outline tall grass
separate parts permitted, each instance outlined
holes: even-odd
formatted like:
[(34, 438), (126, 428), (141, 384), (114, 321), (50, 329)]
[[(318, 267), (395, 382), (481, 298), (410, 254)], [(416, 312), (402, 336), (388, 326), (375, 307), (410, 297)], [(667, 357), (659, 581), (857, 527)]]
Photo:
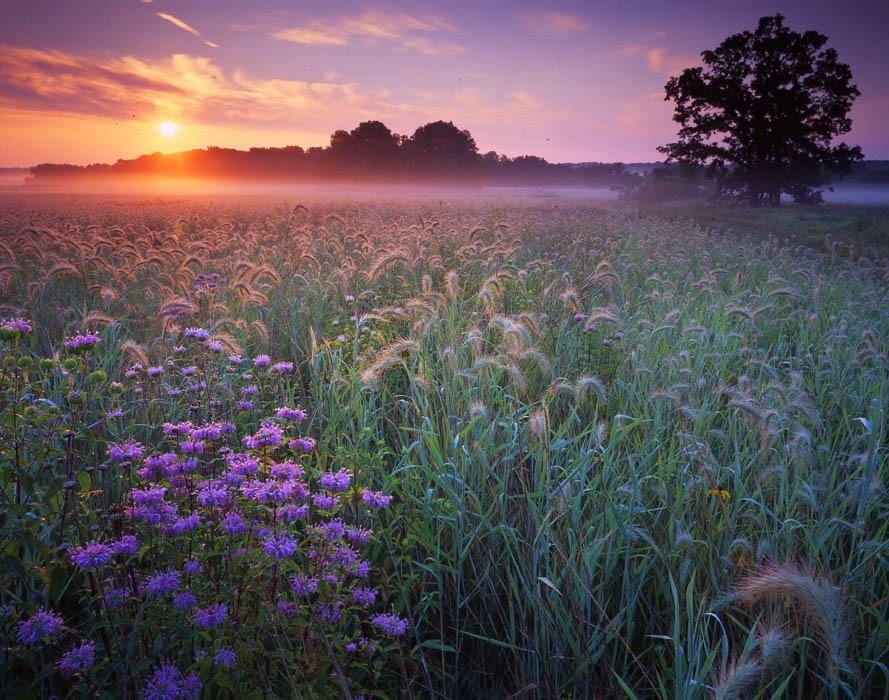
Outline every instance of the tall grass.
[[(379, 553), (385, 555), (387, 586), (410, 613), (416, 647), (399, 692), (458, 697), (805, 697), (886, 697), (889, 678), (889, 586), (886, 434), (889, 319), (885, 310), (888, 261), (718, 235), (681, 220), (583, 205), (477, 203), (243, 203), (224, 206), (204, 202), (141, 205), (126, 213), (54, 206), (4, 213), (8, 235), (0, 272), (8, 305), (36, 320), (35, 351), (49, 352), (50, 333), (78, 327), (94, 312), (112, 318), (120, 336), (144, 344), (157, 330), (175, 337), (189, 322), (161, 315), (174, 295), (213, 314), (216, 330), (244, 348), (292, 358), (300, 373), (294, 400), (312, 404), (324, 447), (375, 465), (370, 478), (400, 498)], [(199, 272), (226, 278), (216, 292), (193, 291)], [(109, 355), (107, 369), (112, 378), (127, 362)]]

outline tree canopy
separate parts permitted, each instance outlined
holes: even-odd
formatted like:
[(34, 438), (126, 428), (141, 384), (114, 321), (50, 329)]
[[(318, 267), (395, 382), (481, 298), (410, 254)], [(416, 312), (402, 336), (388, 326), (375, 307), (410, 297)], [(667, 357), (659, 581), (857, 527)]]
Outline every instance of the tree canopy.
[(860, 147), (834, 143), (835, 138), (850, 131), (852, 122), (848, 115), (853, 102), (860, 92), (852, 82), (851, 67), (840, 62), (834, 48), (824, 48), (828, 37), (812, 30), (801, 34), (786, 28), (782, 14), (761, 18), (755, 32), (745, 31), (728, 37), (715, 49), (702, 52), (702, 66), (688, 68), (667, 82), (665, 100), (675, 102), (674, 120), (679, 124), (678, 141), (657, 149), (689, 170), (706, 165), (707, 173), (716, 179), (718, 196), (755, 205), (779, 205), (781, 193), (789, 193), (797, 202), (821, 202), (821, 189), (834, 176), (848, 172), (852, 161), (863, 158)]

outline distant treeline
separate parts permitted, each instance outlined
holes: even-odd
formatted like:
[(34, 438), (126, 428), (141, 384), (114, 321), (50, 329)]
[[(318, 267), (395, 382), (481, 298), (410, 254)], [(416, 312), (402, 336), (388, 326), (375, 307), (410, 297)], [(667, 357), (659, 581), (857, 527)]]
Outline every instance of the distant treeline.
[(310, 147), (252, 148), (246, 151), (227, 148), (212, 147), (171, 154), (156, 153), (114, 163), (79, 166), (60, 164), (42, 164), (31, 168), (29, 183), (43, 184), (74, 178), (179, 177), (266, 182), (333, 181), (344, 182), (395, 182), (444, 181), (483, 184), (625, 185), (639, 178), (620, 163), (604, 164), (553, 164), (540, 157), (528, 155), (511, 158), (492, 151), (481, 154), (470, 132), (458, 128), (451, 122), (438, 121), (421, 126), (410, 136), (395, 134), (380, 121), (365, 121), (350, 131), (340, 130), (332, 133), (329, 147)]

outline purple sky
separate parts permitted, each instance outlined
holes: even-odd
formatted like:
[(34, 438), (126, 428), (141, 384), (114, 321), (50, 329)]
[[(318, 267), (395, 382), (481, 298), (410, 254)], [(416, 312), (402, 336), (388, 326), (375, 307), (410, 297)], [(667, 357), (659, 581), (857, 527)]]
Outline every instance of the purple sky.
[[(127, 0), (83, 1), (31, 0), (26, 3), (2, 3), (0, 15), (0, 166), (23, 166), (41, 162), (108, 162), (158, 150), (167, 152), (205, 146), (327, 145), (331, 131), (377, 118), (399, 133), (411, 133), (420, 124), (443, 118), (471, 131), (482, 151), (540, 155), (552, 161), (648, 161), (660, 158), (654, 148), (675, 138), (671, 104), (663, 101), (663, 86), (669, 76), (698, 61), (700, 50), (713, 48), (729, 34), (754, 28), (760, 16), (782, 12), (790, 29), (821, 31), (851, 69), (862, 94), (853, 110), (854, 129), (844, 140), (862, 146), (867, 158), (889, 158), (889, 56), (885, 36), (889, 21), (889, 2), (784, 2), (707, 3), (684, 0), (603, 4), (589, 2), (535, 3), (510, 2), (388, 3), (171, 0)], [(179, 124), (179, 133), (167, 137), (156, 128), (164, 120)]]

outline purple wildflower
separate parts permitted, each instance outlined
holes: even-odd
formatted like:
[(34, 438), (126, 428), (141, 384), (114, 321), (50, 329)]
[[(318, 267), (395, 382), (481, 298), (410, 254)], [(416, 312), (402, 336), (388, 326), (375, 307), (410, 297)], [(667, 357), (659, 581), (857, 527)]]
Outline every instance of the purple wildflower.
[(264, 367), (269, 365), (271, 362), (269, 355), (261, 354), (254, 358), (253, 363), (255, 367)]
[(197, 601), (196, 597), (189, 591), (185, 591), (176, 595), (173, 600), (173, 603), (177, 609), (184, 611), (191, 610), (196, 605)]
[(407, 628), (407, 620), (399, 617), (393, 613), (391, 614), (386, 614), (380, 613), (370, 619), (371, 624), (384, 632), (394, 636), (399, 636), (405, 632)]
[(376, 597), (376, 593), (374, 589), (370, 588), (356, 588), (353, 592), (353, 598), (357, 604), (367, 606), (372, 605), (375, 601)]
[(63, 655), (58, 667), (63, 675), (73, 675), (78, 672), (89, 668), (94, 664), (95, 644), (91, 641), (83, 641), (79, 647), (74, 647)]
[(308, 596), (313, 593), (317, 592), (318, 586), (317, 578), (298, 575), (292, 579), (291, 587), (294, 594), (301, 596)]
[(287, 407), (281, 407), (276, 410), (276, 417), (283, 420), (291, 420), (298, 424), (305, 419), (306, 415), (301, 409), (294, 409)]
[(114, 541), (111, 544), (114, 553), (117, 554), (127, 555), (136, 553), (140, 549), (140, 544), (137, 538), (132, 535), (125, 535), (120, 540)]
[(364, 489), (362, 496), (365, 503), (372, 509), (380, 509), (387, 506), (391, 500), (392, 496), (385, 495), (381, 492), (376, 492)]
[(333, 491), (342, 491), (348, 488), (352, 477), (351, 472), (345, 469), (341, 469), (335, 473), (326, 473), (322, 475), (320, 481), (321, 485)]
[(60, 632), (64, 622), (61, 617), (53, 613), (44, 610), (40, 610), (27, 620), (22, 621), (17, 624), (17, 639), (19, 643), (34, 644), (41, 640), (51, 637)]
[(106, 565), (111, 558), (113, 553), (112, 548), (102, 542), (94, 541), (83, 547), (74, 547), (69, 550), (69, 557), (74, 564), (82, 569), (99, 568)]
[(179, 670), (173, 665), (164, 664), (153, 673), (144, 690), (144, 696), (146, 700), (176, 700), (181, 697), (183, 686), (183, 679)]
[(151, 597), (163, 597), (170, 593), (174, 592), (180, 584), (180, 576), (178, 572), (174, 570), (169, 570), (165, 572), (156, 571), (154, 576), (149, 577), (146, 581), (145, 586), (146, 593)]
[(227, 604), (221, 603), (201, 609), (196, 609), (193, 618), (195, 624), (204, 627), (213, 627), (223, 624), (227, 617), (228, 609)]
[(235, 652), (223, 646), (217, 653), (214, 658), (214, 664), (229, 668), (235, 664), (237, 660), (237, 656)]
[(296, 541), (284, 535), (279, 536), (277, 539), (273, 536), (266, 538), (263, 544), (263, 550), (265, 554), (277, 561), (281, 559), (290, 557), (296, 551), (297, 547)]

